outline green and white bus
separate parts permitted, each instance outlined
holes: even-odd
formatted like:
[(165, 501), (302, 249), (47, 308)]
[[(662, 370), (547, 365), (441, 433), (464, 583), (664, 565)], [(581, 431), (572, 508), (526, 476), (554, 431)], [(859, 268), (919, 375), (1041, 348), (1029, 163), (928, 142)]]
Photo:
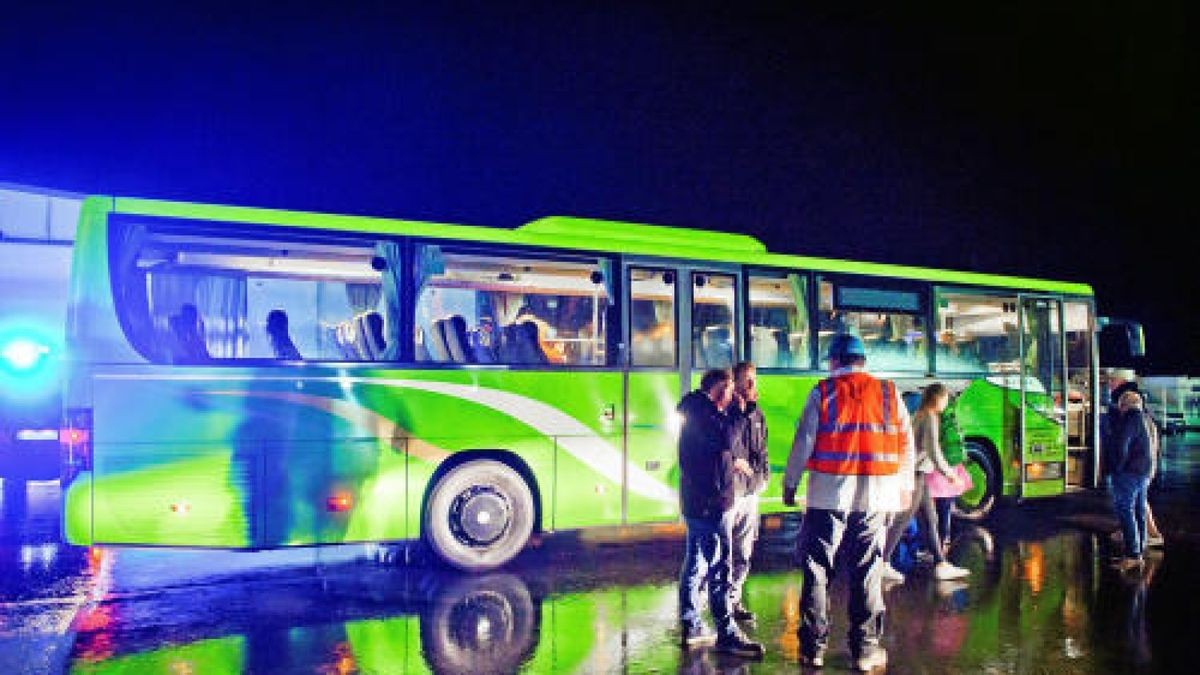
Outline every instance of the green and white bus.
[(69, 543), (257, 549), (287, 546), (423, 540), (444, 560), (464, 570), (494, 569), (516, 555), (535, 532), (679, 522), (675, 404), (706, 369), (749, 359), (757, 363), (773, 473), (762, 510), (782, 512), (780, 481), (800, 407), (825, 370), (823, 347), (837, 331), (856, 331), (868, 345), (868, 367), (913, 394), (934, 378), (952, 386), (976, 487), (958, 505), (966, 515), (983, 516), (1001, 497), (1042, 498), (1097, 484), (1097, 321), (1092, 290), (1085, 284), (772, 253), (752, 237), (700, 230), (552, 216), (512, 229), (99, 196), (85, 199), (77, 229), (68, 312), (64, 442), (64, 534)]

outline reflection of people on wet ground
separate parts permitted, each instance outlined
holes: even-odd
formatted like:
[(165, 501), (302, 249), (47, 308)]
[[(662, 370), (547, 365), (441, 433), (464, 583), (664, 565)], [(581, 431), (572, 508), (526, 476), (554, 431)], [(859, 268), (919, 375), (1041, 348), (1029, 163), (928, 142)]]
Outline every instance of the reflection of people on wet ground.
[[(762, 657), (763, 645), (747, 639), (735, 621), (730, 607), (729, 584), (734, 497), (733, 475), (736, 470), (731, 448), (730, 420), (725, 412), (734, 399), (733, 374), (728, 369), (707, 371), (702, 378), (699, 390), (691, 392), (682, 399), (677, 408), (684, 418), (678, 444), (681, 508), (686, 526), (685, 551), (679, 582), (679, 605), (682, 643), (685, 647), (715, 642), (718, 651), (753, 657)], [(703, 620), (700, 595), (702, 586), (707, 586), (709, 605), (716, 632), (706, 626)]]
[(803, 581), (800, 602), (801, 659), (807, 666), (823, 667), (829, 632), (828, 587), (844, 536), (848, 551), (850, 597), (848, 637), (852, 660), (859, 670), (869, 670), (886, 665), (887, 653), (881, 645), (885, 608), (881, 586), (886, 526), (889, 514), (906, 511), (911, 502), (915, 471), (912, 429), (908, 413), (894, 383), (871, 376), (865, 371), (866, 349), (859, 337), (843, 333), (833, 336), (828, 348), (831, 376), (814, 387), (806, 402), (791, 450), (784, 479), (783, 502), (794, 507), (797, 488), (805, 472), (809, 472), (807, 504), (797, 542)]
[(288, 319), (286, 312), (281, 309), (273, 309), (268, 313), (266, 326), (266, 330), (276, 359), (285, 360), (301, 360), (302, 358), (289, 334)]
[(1147, 609), (1148, 591), (1163, 557), (1161, 552), (1152, 552), (1144, 557), (1144, 566), (1138, 574), (1123, 576), (1132, 586), (1126, 623), (1127, 640), (1133, 661), (1138, 665), (1144, 665), (1150, 663), (1152, 659), (1150, 631), (1146, 613)]
[[(932, 383), (924, 389), (919, 407), (912, 420), (915, 449), (914, 463), (915, 475), (912, 502), (908, 510), (892, 515), (892, 521), (887, 530), (884, 554), (883, 578), (902, 583), (905, 576), (891, 565), (892, 556), (914, 513), (919, 513), (920, 529), (924, 533), (928, 549), (935, 562), (934, 575), (936, 579), (952, 579), (967, 576), (969, 571), (951, 564), (946, 557), (943, 530), (948, 534), (949, 506), (961, 491), (962, 482), (954, 467), (947, 460), (939, 442), (940, 430), (939, 421), (948, 404), (950, 394), (942, 383)], [(942, 529), (943, 506), (947, 527)], [(943, 500), (935, 505), (934, 496)], [(935, 477), (939, 480), (928, 480)]]
[(743, 605), (743, 587), (750, 570), (750, 563), (759, 531), (759, 496), (765, 488), (769, 479), (769, 462), (767, 454), (767, 431), (766, 420), (758, 404), (757, 373), (755, 365), (749, 361), (743, 361), (734, 366), (735, 403), (730, 406), (734, 437), (732, 446), (735, 462), (740, 464), (740, 470), (735, 473), (735, 512), (732, 530), (732, 555), (730, 585), (730, 595), (734, 619), (741, 621), (753, 621), (756, 615)]
[[(1118, 401), (1123, 394), (1128, 391), (1140, 392), (1134, 370), (1127, 368), (1112, 368), (1107, 375), (1108, 402), (1105, 413), (1102, 417), (1101, 438), (1101, 450), (1107, 454), (1107, 449), (1116, 442), (1114, 435), (1116, 421), (1120, 416)], [(1162, 547), (1164, 543), (1163, 535), (1155, 517), (1151, 506), (1147, 500), (1146, 507), (1147, 535), (1146, 547)], [(1122, 532), (1119, 528), (1110, 535), (1114, 544), (1120, 544), (1122, 540)], [(1149, 411), (1143, 399), (1143, 409)], [(1110, 471), (1109, 467), (1105, 467), (1106, 474)]]
[(1118, 415), (1112, 427), (1112, 443), (1106, 452), (1106, 465), (1110, 470), (1114, 511), (1121, 525), (1123, 555), (1113, 562), (1122, 572), (1142, 566), (1147, 534), (1146, 500), (1148, 487), (1155, 470), (1155, 451), (1153, 445), (1153, 422), (1142, 408), (1141, 396), (1136, 391), (1125, 391), (1118, 401)]

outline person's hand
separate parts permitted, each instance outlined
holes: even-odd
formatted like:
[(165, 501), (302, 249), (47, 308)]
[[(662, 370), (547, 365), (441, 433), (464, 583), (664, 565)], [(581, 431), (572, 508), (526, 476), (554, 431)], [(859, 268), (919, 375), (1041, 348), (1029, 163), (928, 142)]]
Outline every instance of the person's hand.
[(733, 467), (735, 471), (739, 472), (748, 477), (753, 477), (754, 471), (745, 458), (737, 458), (734, 462)]
[(785, 487), (783, 489), (783, 504), (790, 507), (796, 507), (796, 487)]
[(911, 507), (912, 501), (912, 490), (902, 490), (900, 494), (900, 504), (901, 510), (907, 511)]

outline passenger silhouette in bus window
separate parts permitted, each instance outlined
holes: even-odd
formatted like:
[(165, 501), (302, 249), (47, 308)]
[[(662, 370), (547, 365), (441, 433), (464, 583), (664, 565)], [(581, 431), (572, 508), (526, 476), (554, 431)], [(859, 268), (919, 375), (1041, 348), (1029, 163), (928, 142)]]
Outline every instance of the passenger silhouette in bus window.
[(172, 353), (173, 362), (177, 364), (190, 364), (207, 362), (211, 358), (207, 348), (204, 325), (195, 305), (190, 303), (186, 303), (181, 306), (179, 313), (170, 317), (168, 321), (175, 343)]
[(292, 361), (303, 359), (289, 335), (288, 317), (285, 311), (281, 309), (273, 309), (268, 313), (266, 326), (266, 330), (276, 359)]

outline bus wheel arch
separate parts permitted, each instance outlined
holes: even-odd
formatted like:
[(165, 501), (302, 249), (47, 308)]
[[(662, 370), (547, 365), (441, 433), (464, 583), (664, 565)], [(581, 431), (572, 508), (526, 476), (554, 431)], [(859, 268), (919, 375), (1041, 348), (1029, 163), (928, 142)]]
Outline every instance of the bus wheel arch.
[(975, 484), (973, 488), (962, 495), (955, 501), (954, 511), (957, 516), (970, 521), (981, 521), (988, 517), (998, 504), (1002, 483), (1001, 469), (998, 454), (989, 440), (977, 437), (964, 438), (964, 453), (968, 472)]
[(422, 506), (421, 535), (423, 542), (443, 561), (463, 571), (484, 572), (504, 565), (524, 548), (532, 534), (541, 529), (540, 491), (528, 465), (516, 455), (505, 451), (466, 451), (457, 453), (441, 465), (430, 480)]

